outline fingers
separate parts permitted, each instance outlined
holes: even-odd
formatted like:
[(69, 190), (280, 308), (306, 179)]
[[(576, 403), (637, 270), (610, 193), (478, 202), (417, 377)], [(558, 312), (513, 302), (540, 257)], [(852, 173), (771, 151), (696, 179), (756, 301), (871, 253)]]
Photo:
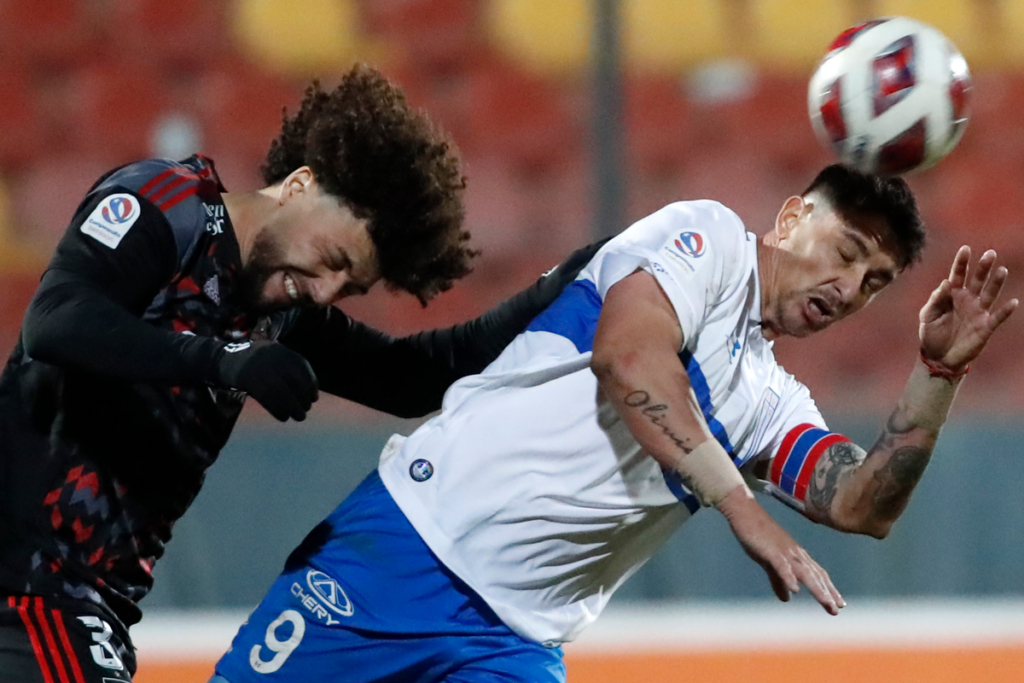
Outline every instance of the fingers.
[(792, 556), (765, 565), (774, 592), (781, 601), (788, 602), (792, 594), (800, 591), (799, 585), (803, 584), (826, 611), (833, 615), (837, 615), (839, 610), (847, 604), (832, 582), (827, 572), (800, 547), (796, 547)]
[(981, 287), (979, 295), (979, 304), (986, 310), (990, 309), (998, 297), (1008, 277), (1008, 270), (1002, 266), (990, 269), (990, 275)]
[(968, 270), (968, 266), (971, 256), (971, 250), (969, 246), (963, 244), (960, 248), (954, 258), (950, 273), (949, 280), (951, 284), (954, 288), (961, 288), (965, 285)]
[(996, 252), (990, 249), (984, 252), (980, 258), (975, 268), (971, 269), (967, 278), (966, 288), (974, 295), (980, 295), (984, 286), (988, 281), (996, 259)]
[(994, 330), (1004, 323), (1016, 309), (1019, 303), (1018, 299), (1014, 298), (1006, 302), (998, 309), (993, 314), (992, 319), (993, 323), (990, 329)]

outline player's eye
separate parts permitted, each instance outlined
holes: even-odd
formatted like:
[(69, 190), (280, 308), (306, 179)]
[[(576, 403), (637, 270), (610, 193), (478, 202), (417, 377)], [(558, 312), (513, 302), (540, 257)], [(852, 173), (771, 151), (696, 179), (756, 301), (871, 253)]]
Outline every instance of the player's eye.
[(836, 248), (843, 262), (848, 263), (853, 263), (856, 259), (856, 255), (849, 251), (841, 248)]

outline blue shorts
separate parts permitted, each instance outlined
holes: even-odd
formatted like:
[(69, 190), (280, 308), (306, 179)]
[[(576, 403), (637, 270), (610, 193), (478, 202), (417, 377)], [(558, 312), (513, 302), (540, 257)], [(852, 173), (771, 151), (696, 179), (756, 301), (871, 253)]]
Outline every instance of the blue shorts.
[(565, 669), (560, 648), (546, 648), (513, 633), (474, 591), (452, 573), (433, 555), (392, 499), (375, 470), (322, 524), (318, 525), (288, 559), (284, 571), (238, 633), (230, 649), (217, 664), (216, 673), (230, 683), (273, 683), (318, 681), (482, 683), (488, 681), (532, 683), (565, 683)]

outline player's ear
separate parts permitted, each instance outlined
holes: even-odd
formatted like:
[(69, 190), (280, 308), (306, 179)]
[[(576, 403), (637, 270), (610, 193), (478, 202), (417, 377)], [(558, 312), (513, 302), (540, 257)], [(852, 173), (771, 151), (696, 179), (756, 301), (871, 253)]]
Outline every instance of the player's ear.
[(291, 172), (282, 182), (279, 201), (282, 205), (292, 198), (299, 196), (306, 192), (314, 181), (314, 176), (312, 171), (309, 166), (304, 165)]
[(785, 240), (791, 233), (798, 223), (804, 212), (806, 207), (806, 203), (803, 197), (797, 196), (791, 196), (785, 202), (777, 215), (774, 230), (778, 240)]

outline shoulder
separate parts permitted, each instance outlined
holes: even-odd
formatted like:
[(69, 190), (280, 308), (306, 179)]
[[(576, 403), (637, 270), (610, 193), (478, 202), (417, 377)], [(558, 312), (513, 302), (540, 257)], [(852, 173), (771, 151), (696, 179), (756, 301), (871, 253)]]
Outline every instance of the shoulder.
[(208, 218), (224, 215), (220, 195), (223, 188), (211, 162), (203, 157), (195, 156), (183, 161), (164, 159), (148, 159), (132, 163), (117, 169), (100, 179), (90, 192), (93, 197), (133, 196), (141, 203), (147, 203), (159, 211), (171, 229), (181, 258), (207, 229)]

